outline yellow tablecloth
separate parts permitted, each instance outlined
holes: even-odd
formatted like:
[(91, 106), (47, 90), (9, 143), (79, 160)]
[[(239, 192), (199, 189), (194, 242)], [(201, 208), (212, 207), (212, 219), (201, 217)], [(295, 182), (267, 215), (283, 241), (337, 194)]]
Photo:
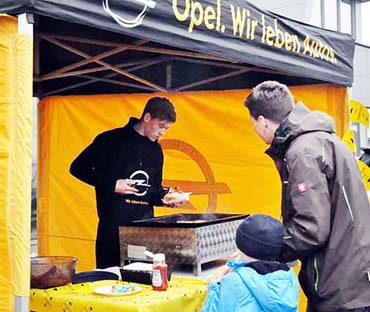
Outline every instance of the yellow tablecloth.
[(169, 288), (165, 291), (153, 291), (151, 285), (146, 285), (138, 284), (143, 290), (132, 295), (112, 296), (98, 295), (92, 291), (97, 287), (118, 284), (127, 284), (126, 282), (116, 281), (103, 281), (71, 285), (44, 290), (38, 289), (31, 289), (30, 294), (30, 311), (40, 312), (44, 311), (53, 312), (120, 312), (124, 311), (127, 312), (190, 312), (199, 311), (203, 305), (207, 294), (207, 286), (205, 282), (195, 278), (174, 275), (169, 283)]

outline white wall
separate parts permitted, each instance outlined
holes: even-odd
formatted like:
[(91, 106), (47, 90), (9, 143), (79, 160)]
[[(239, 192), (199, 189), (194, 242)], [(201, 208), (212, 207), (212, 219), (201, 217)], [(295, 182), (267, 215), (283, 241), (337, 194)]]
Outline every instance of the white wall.
[(295, 0), (249, 0), (249, 2), (253, 4), (262, 9), (297, 20), (304, 22), (310, 22), (312, 15), (312, 11), (313, 1)]
[[(357, 44), (355, 49), (354, 64), (354, 81), (352, 89), (352, 99), (356, 100), (370, 108), (370, 47), (367, 47)], [(304, 22), (311, 23), (314, 19), (318, 19), (314, 15), (313, 10), (314, 0), (307, 1), (297, 0), (250, 0), (250, 2), (262, 9), (271, 11), (278, 14), (282, 15)]]
[[(314, 5), (318, 5), (319, 1), (313, 0), (306, 1), (298, 0), (250, 0), (250, 2), (262, 9), (266, 10), (310, 24), (316, 24), (320, 21), (320, 17), (316, 16), (313, 9)], [(354, 81), (351, 90), (351, 98), (365, 105), (370, 109), (370, 48), (356, 43), (354, 59)], [(358, 134), (356, 136), (357, 144), (362, 147), (369, 146), (370, 130), (365, 128), (362, 124), (358, 125), (354, 125)], [(360, 27), (359, 19), (361, 15), (357, 14), (356, 22), (356, 26)], [(359, 156), (360, 150), (355, 153)]]
[(355, 51), (354, 66), (354, 81), (352, 89), (352, 99), (360, 102), (370, 108), (370, 48), (360, 45), (356, 45)]

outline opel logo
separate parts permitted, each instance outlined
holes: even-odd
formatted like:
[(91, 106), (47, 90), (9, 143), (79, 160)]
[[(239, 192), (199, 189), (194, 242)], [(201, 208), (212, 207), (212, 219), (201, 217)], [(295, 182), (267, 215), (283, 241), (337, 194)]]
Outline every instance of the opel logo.
[[(149, 9), (153, 9), (157, 3), (152, 0), (103, 0), (102, 2), (103, 9), (121, 26), (127, 28), (133, 28), (139, 26), (142, 22)], [(132, 11), (137, 16), (133, 18), (128, 18), (127, 15), (132, 15)], [(129, 14), (124, 12), (124, 8), (131, 13)]]
[[(213, 172), (204, 156), (196, 149), (191, 145), (183, 141), (172, 139), (165, 139), (160, 141), (160, 143), (163, 149), (173, 149), (184, 153), (190, 157), (198, 166), (204, 175), (205, 181), (194, 181), (172, 180), (164, 180), (163, 184), (171, 187), (178, 186), (184, 191), (191, 191), (193, 195), (201, 195), (203, 194), (208, 195), (208, 207), (206, 208), (206, 212), (214, 212), (217, 207), (217, 194), (229, 194), (231, 191), (226, 183), (216, 182)], [(183, 208), (195, 210), (191, 203), (189, 201), (183, 205)]]

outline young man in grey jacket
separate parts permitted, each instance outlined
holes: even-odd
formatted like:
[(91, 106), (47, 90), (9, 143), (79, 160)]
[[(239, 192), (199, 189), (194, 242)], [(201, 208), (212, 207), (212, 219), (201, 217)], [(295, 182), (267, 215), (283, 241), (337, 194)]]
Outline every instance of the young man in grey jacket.
[(308, 311), (328, 311), (332, 312), (355, 311), (368, 311), (370, 306), (370, 212), (369, 201), (356, 160), (345, 144), (335, 134), (335, 127), (332, 118), (324, 113), (310, 110), (302, 103), (294, 104), (293, 97), (287, 86), (274, 81), (266, 81), (256, 86), (244, 102), (249, 111), (251, 121), (258, 135), (270, 146), (266, 152), (274, 161), (281, 177), (282, 185), (282, 217), (284, 225), (284, 246), (279, 258), (283, 261), (301, 260), (302, 266), (299, 276), (300, 283), (308, 299)]

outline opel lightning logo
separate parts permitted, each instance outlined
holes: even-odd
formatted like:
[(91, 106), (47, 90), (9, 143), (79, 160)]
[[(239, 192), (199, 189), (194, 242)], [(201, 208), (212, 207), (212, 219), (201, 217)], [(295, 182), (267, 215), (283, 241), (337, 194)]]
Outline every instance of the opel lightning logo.
[[(117, 1), (109, 0), (102, 0), (103, 9), (120, 25), (126, 28), (133, 28), (138, 26), (142, 23), (143, 19), (147, 13), (150, 8), (152, 9), (156, 6), (156, 2), (152, 0), (115, 0)], [(141, 10), (139, 10), (136, 17), (129, 19), (121, 13), (124, 10), (121, 3), (125, 3), (124, 7), (125, 6), (129, 7), (131, 13), (136, 11), (134, 10), (138, 10), (138, 6), (143, 6)], [(132, 5), (133, 2), (136, 5)]]
[(142, 187), (144, 187), (144, 189), (142, 192), (134, 193), (135, 196), (145, 196), (147, 193), (147, 188), (151, 186), (148, 184), (149, 178), (149, 177), (148, 173), (142, 170), (138, 170), (131, 174), (129, 178), (135, 182), (135, 186)]
[[(183, 141), (174, 139), (166, 139), (159, 141), (163, 149), (173, 149), (181, 152), (187, 155), (197, 164), (204, 176), (205, 181), (196, 181), (174, 180), (163, 180), (164, 185), (172, 187), (179, 186), (182, 191), (191, 191), (193, 195), (208, 195), (208, 205), (206, 209), (208, 213), (216, 211), (217, 205), (217, 198), (219, 194), (230, 194), (231, 191), (227, 184), (223, 182), (217, 182), (212, 170), (206, 158), (193, 146)], [(183, 204), (182, 209), (200, 210), (192, 205), (189, 201)]]

